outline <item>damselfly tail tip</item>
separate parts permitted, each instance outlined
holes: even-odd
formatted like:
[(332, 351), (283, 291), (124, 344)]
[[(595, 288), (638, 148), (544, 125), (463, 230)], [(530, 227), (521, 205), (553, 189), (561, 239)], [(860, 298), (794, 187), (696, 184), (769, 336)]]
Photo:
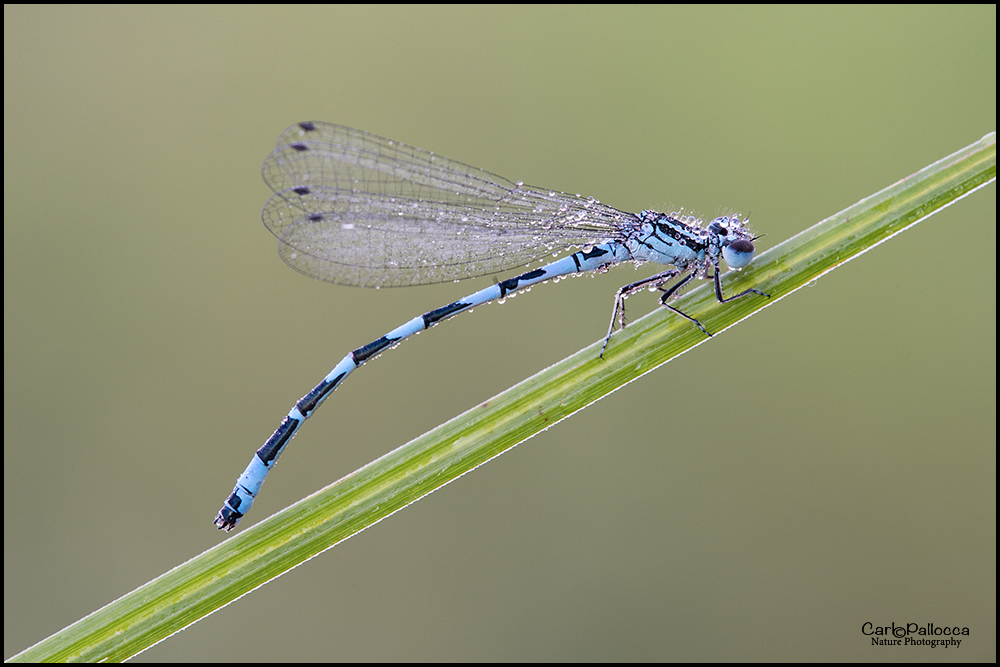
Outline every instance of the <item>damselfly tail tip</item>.
[(220, 530), (228, 532), (236, 527), (243, 515), (235, 512), (227, 506), (224, 506), (217, 515), (213, 523)]

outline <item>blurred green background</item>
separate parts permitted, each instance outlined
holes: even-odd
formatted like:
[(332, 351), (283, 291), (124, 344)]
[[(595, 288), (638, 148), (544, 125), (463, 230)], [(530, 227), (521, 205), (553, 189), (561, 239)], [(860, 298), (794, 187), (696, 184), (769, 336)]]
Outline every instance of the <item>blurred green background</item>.
[[(4, 6), (4, 657), (10, 656), (225, 538), (210, 523), (250, 456), (288, 410), (343, 354), (419, 314), (488, 284), (490, 278), (429, 287), (377, 291), (328, 286), (284, 267), (258, 213), (268, 195), (258, 170), (281, 130), (300, 120), (327, 120), (381, 134), (535, 185), (591, 195), (623, 210), (684, 206), (705, 216), (749, 210), (764, 249), (996, 129), (996, 7), (710, 8), (451, 7), (107, 8)], [(357, 660), (994, 660), (996, 616), (996, 195), (992, 185), (732, 330), (143, 654), (156, 661)], [(653, 270), (622, 268), (600, 277), (562, 282), (458, 318), (392, 351), (351, 378), (294, 442), (248, 519), (249, 525), (603, 336), (615, 288)], [(971, 634), (958, 649), (875, 648), (860, 629), (867, 622), (969, 626)], [(630, 299), (632, 317), (653, 308), (654, 297)]]

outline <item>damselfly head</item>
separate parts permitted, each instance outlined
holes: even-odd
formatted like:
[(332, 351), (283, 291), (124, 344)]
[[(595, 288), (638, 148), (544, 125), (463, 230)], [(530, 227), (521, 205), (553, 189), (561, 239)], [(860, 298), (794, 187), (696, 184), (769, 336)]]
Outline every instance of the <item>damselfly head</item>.
[(747, 266), (753, 258), (755, 251), (753, 243), (754, 238), (743, 226), (745, 221), (741, 221), (737, 216), (724, 216), (715, 219), (708, 226), (709, 232), (717, 236), (722, 252), (723, 257), (730, 268), (737, 269)]

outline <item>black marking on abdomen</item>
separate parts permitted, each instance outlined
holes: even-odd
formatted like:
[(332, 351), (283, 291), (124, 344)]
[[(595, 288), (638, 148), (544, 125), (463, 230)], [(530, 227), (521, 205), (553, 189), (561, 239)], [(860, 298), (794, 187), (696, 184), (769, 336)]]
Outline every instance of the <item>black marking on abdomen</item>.
[(354, 361), (359, 366), (373, 356), (381, 352), (381, 351), (397, 342), (397, 339), (389, 339), (384, 336), (366, 345), (355, 350), (351, 353)]
[(218, 514), (222, 517), (223, 525), (229, 525), (233, 526), (245, 515), (237, 510), (242, 503), (241, 497), (234, 491), (226, 500), (223, 507)]
[(609, 253), (607, 249), (596, 246), (589, 251), (582, 251), (580, 253), (585, 260), (588, 260), (601, 257)]
[(463, 301), (457, 301), (450, 304), (425, 313), (421, 316), (423, 320), (425, 329), (447, 318), (468, 308), (469, 304)]
[(296, 408), (302, 413), (304, 417), (308, 418), (315, 409), (339, 384), (347, 373), (342, 373), (329, 382), (325, 380), (312, 389), (310, 392), (296, 403)]
[(264, 463), (266, 467), (270, 468), (272, 463), (279, 455), (283, 448), (291, 438), (298, 426), (301, 422), (287, 415), (279, 427), (257, 452), (256, 456)]
[(500, 292), (499, 297), (504, 297), (509, 293), (517, 290), (520, 283), (530, 281), (546, 275), (544, 268), (539, 268), (501, 282), (498, 285)]

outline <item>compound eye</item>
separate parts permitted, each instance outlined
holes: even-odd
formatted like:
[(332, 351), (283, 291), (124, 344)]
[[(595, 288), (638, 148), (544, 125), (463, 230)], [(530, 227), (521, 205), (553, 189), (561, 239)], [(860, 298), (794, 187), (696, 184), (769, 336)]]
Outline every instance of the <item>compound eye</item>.
[(749, 264), (753, 258), (755, 251), (753, 244), (749, 240), (741, 239), (729, 244), (723, 247), (722, 251), (723, 257), (730, 268), (742, 268)]

